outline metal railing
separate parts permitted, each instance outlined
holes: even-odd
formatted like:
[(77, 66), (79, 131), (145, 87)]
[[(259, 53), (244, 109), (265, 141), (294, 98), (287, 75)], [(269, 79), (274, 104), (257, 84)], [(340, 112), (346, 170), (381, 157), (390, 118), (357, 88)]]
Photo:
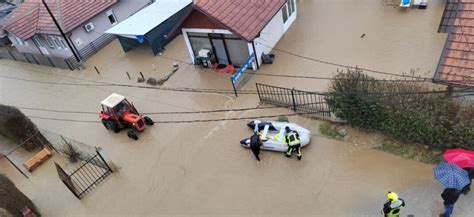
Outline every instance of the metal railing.
[(67, 62), (67, 60), (60, 58), (52, 57), (44, 55), (38, 54), (24, 53), (20, 52), (15, 49), (7, 48), (3, 47), (5, 48), (0, 48), (0, 59), (9, 59), (11, 60), (25, 62), (33, 64), (42, 65), (59, 68), (73, 70), (72, 66)]
[[(79, 50), (79, 56), (83, 62), (86, 60), (106, 46), (116, 38), (116, 36), (112, 34), (104, 34), (92, 42), (87, 45), (83, 48)], [(66, 59), (66, 60), (69, 64), (75, 68), (79, 68), (82, 67), (82, 64), (78, 62), (74, 56), (72, 56)]]
[(279, 87), (257, 83), (256, 86), (259, 98), (261, 102), (290, 108), (294, 111), (303, 113), (308, 114), (308, 113), (313, 114), (319, 116), (327, 117), (331, 117), (331, 112), (330, 108), (325, 99), (327, 93), (321, 93), (305, 91), (298, 90), (294, 89)]
[(56, 168), (59, 176), (62, 181), (68, 188), (78, 199), (82, 199), (83, 197), (94, 189), (100, 183), (113, 172), (107, 163), (101, 155), (99, 151), (96, 151), (96, 153), (88, 159), (82, 162), (82, 164), (69, 174), (66, 172), (64, 170), (59, 164), (55, 163)]

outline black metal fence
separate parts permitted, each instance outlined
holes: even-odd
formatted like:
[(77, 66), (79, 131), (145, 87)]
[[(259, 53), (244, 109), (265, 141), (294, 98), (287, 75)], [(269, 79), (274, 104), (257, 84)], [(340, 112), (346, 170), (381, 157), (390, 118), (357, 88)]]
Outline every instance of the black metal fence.
[(259, 98), (261, 102), (290, 108), (296, 112), (307, 113), (325, 117), (331, 117), (331, 111), (325, 99), (326, 94), (324, 93), (311, 92), (292, 89), (280, 87), (273, 86), (257, 83), (256, 86)]
[(59, 164), (55, 163), (56, 168), (59, 176), (61, 180), (68, 188), (78, 199), (82, 199), (85, 195), (92, 191), (98, 184), (105, 180), (113, 171), (101, 155), (99, 151), (96, 151), (96, 153), (88, 159), (84, 161), (75, 170), (68, 174)]
[[(83, 61), (89, 58), (93, 55), (100, 51), (100, 49), (104, 48), (106, 46), (116, 38), (116, 36), (112, 34), (104, 34), (92, 42), (87, 45), (79, 51), (79, 56)], [(67, 60), (74, 68), (79, 68), (83, 66), (78, 62), (74, 56), (70, 56)]]
[(11, 60), (25, 62), (33, 64), (44, 65), (57, 68), (68, 69), (73, 70), (73, 66), (66, 60), (61, 58), (52, 57), (38, 54), (22, 53), (14, 49), (4, 48), (0, 48), (0, 59), (9, 59)]
[[(74, 56), (67, 58), (61, 58), (38, 54), (24, 53), (17, 51), (16, 49), (4, 47), (5, 48), (0, 48), (0, 59), (8, 59), (16, 61), (29, 62), (27, 63), (42, 65), (59, 68), (73, 70), (83, 68), (82, 63), (78, 62)], [(111, 34), (104, 34), (87, 45), (79, 51), (79, 58), (83, 61), (89, 58), (100, 50), (106, 46), (116, 38), (116, 36)]]

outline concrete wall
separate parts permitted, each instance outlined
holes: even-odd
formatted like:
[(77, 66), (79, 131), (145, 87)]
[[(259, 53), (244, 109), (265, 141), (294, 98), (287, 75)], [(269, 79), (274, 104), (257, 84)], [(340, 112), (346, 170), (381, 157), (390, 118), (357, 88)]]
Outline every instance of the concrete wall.
[[(91, 19), (85, 22), (66, 35), (70, 34), (70, 38), (78, 50), (83, 48), (104, 34), (104, 32), (112, 26), (107, 16), (107, 11), (112, 10), (114, 13), (118, 22), (122, 21), (146, 6), (150, 4), (153, 0), (120, 0), (118, 3), (98, 14)], [(43, 54), (31, 39), (27, 40), (27, 45), (22, 45), (18, 43), (14, 36), (9, 33), (9, 37), (13, 44), (20, 52), (36, 54)], [(68, 49), (50, 49), (44, 36), (42, 34), (39, 38), (46, 48), (50, 56), (65, 58), (71, 57), (74, 54)], [(95, 28), (90, 32), (86, 32), (83, 26), (91, 21)]]
[[(283, 22), (282, 8), (265, 27), (258, 38), (254, 39), (255, 48), (259, 65), (261, 65), (261, 53), (269, 54), (273, 48), (283, 36), (296, 19), (297, 15), (297, 9), (295, 11), (288, 19), (286, 23)], [(251, 42), (249, 45), (249, 49), (250, 53), (254, 53)], [(297, 8), (297, 4), (295, 0), (296, 8)]]

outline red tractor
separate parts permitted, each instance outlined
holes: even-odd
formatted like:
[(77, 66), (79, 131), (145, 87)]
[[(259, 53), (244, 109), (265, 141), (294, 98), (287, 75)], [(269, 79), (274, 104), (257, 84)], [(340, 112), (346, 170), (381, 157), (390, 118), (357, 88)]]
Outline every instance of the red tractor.
[(125, 97), (115, 93), (113, 93), (108, 97), (101, 102), (102, 110), (99, 115), (103, 124), (106, 129), (114, 131), (116, 133), (125, 128), (129, 128), (133, 129), (127, 132), (128, 137), (135, 140), (138, 140), (137, 132), (141, 132), (145, 130), (146, 125), (153, 125), (154, 123), (152, 119), (148, 117), (140, 115), (132, 103), (129, 102)]

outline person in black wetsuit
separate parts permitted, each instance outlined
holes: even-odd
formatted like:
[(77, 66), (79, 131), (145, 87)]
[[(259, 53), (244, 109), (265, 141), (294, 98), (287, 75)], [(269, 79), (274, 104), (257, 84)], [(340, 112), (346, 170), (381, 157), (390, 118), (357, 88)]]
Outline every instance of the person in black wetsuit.
[(259, 135), (256, 133), (254, 133), (250, 138), (250, 148), (258, 161), (260, 161), (259, 155), (260, 151), (260, 148), (262, 144), (262, 142)]

